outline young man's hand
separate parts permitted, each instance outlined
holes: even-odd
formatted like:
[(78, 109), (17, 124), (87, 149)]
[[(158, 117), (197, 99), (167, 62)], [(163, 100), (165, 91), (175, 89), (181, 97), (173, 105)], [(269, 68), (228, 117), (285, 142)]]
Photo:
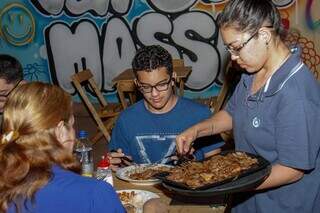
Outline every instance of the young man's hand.
[(108, 157), (110, 161), (110, 166), (113, 171), (117, 171), (119, 168), (132, 165), (132, 158), (131, 156), (127, 156), (122, 152), (122, 148), (121, 150), (120, 148), (116, 150), (112, 150), (112, 151), (108, 153)]

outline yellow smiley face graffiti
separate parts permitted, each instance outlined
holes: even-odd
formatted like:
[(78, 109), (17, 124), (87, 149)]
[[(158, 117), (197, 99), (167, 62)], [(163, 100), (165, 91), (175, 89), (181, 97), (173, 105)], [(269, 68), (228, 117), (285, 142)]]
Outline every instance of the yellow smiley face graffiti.
[(16, 46), (22, 46), (31, 42), (35, 35), (35, 21), (31, 13), (27, 8), (22, 5), (18, 3), (12, 3), (5, 6), (0, 12), (0, 35), (9, 43)]

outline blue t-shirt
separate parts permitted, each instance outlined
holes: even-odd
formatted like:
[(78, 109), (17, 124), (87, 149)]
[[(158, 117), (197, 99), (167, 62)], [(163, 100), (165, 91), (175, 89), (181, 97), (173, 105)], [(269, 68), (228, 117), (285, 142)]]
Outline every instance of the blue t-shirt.
[[(146, 108), (143, 100), (140, 101), (123, 111), (120, 115), (113, 129), (110, 143), (109, 150), (121, 148), (126, 155), (130, 155), (136, 163), (166, 163), (169, 159), (165, 157), (175, 152), (175, 137), (180, 133), (189, 127), (201, 121), (210, 117), (211, 113), (208, 107), (194, 102), (188, 99), (179, 97), (177, 102), (173, 109), (166, 113), (160, 114), (156, 114), (151, 112)], [(204, 148), (206, 151), (216, 149), (224, 144), (220, 141)], [(196, 156), (200, 158), (204, 156)]]
[[(24, 208), (20, 213), (94, 213), (124, 213), (125, 211), (114, 189), (108, 183), (91, 178), (83, 177), (70, 171), (65, 170), (57, 166), (53, 166), (52, 170), (53, 172), (53, 177), (45, 186), (36, 192), (34, 205), (27, 201), (27, 209)], [(16, 213), (15, 209), (12, 204), (7, 212), (10, 213)]]
[(280, 164), (289, 167), (306, 171), (302, 179), (294, 183), (261, 192), (245, 193), (239, 194), (238, 199), (238, 203), (233, 210), (233, 212), (249, 213), (267, 213), (271, 212), (278, 213), (284, 212), (297, 213), (308, 213), (320, 211), (320, 160), (319, 156), (320, 136), (320, 86), (309, 69), (301, 62), (299, 51), (295, 50), (289, 58), (272, 77), (268, 84), (255, 94), (250, 96), (250, 91), (253, 79), (252, 75), (244, 74), (241, 79), (233, 95), (227, 105), (226, 110), (233, 118), (233, 125), (236, 149), (263, 156), (265, 158), (273, 164)]

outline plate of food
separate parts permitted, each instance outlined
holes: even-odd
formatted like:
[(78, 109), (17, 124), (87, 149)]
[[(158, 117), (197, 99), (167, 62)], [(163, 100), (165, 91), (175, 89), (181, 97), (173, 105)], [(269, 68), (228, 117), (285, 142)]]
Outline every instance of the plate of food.
[(162, 182), (159, 179), (154, 177), (157, 173), (160, 173), (169, 172), (172, 167), (172, 166), (167, 165), (163, 164), (136, 164), (138, 165), (133, 165), (119, 169), (116, 173), (116, 177), (117, 177), (122, 180), (130, 182), (134, 184), (141, 185), (151, 185), (156, 184)]
[(157, 177), (163, 181), (164, 186), (180, 193), (198, 195), (206, 195), (223, 193), (240, 190), (250, 187), (262, 180), (270, 174), (271, 166), (269, 162), (260, 156), (254, 155), (249, 153), (234, 151), (228, 151), (230, 152), (225, 152), (200, 162), (189, 162), (174, 168), (167, 172), (157, 174)]
[(152, 192), (143, 190), (118, 190), (117, 193), (122, 203), (125, 208), (127, 213), (143, 213), (143, 207), (144, 203), (151, 199), (156, 198), (160, 198), (158, 195)]

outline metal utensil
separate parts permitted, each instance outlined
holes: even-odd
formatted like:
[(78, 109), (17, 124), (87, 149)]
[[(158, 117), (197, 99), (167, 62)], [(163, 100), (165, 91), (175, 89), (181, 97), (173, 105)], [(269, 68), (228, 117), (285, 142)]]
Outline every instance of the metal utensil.
[[(134, 164), (133, 159), (131, 159), (127, 156), (125, 155), (121, 157), (119, 157), (121, 161), (121, 165), (124, 166), (129, 166), (125, 163), (127, 162), (133, 165), (137, 163), (135, 163)], [(117, 152), (117, 150), (111, 150), (110, 153), (113, 152)]]
[(171, 163), (176, 166), (178, 166), (184, 163), (194, 160), (194, 157), (191, 153), (190, 155), (190, 151), (185, 154), (180, 154), (176, 152), (172, 154), (165, 157), (165, 158), (169, 158), (175, 156), (178, 158), (176, 159), (172, 159), (166, 163)]

